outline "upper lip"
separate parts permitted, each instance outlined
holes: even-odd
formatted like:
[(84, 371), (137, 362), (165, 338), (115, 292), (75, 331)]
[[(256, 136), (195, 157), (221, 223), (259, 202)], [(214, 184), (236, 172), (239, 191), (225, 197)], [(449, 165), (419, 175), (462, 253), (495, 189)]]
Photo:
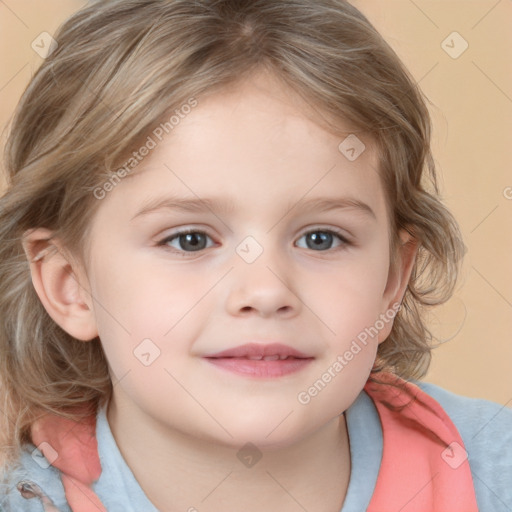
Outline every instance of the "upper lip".
[(284, 344), (276, 343), (263, 344), (257, 343), (250, 343), (222, 351), (217, 353), (205, 355), (204, 357), (213, 358), (224, 358), (228, 357), (243, 358), (249, 358), (253, 357), (255, 358), (278, 355), (281, 358), (289, 357), (302, 358), (312, 358), (312, 357)]

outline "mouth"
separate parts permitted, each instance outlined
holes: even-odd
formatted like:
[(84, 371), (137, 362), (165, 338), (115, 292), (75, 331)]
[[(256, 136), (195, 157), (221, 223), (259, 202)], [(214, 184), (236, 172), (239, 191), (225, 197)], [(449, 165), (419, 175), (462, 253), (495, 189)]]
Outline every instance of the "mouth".
[(306, 367), (315, 357), (309, 356), (289, 346), (280, 344), (264, 344), (250, 343), (214, 354), (203, 356), (204, 359), (216, 367), (239, 375), (256, 378), (272, 378), (281, 377), (298, 371)]
[(263, 356), (254, 356), (240, 357), (228, 356), (222, 357), (212, 356), (206, 357), (212, 359), (239, 359), (255, 361), (270, 361), (296, 359), (310, 359), (308, 358), (297, 358), (293, 356), (289, 356), (276, 354), (275, 355)]
[(289, 358), (300, 359), (308, 359), (312, 357), (290, 346), (284, 344), (276, 343), (262, 344), (264, 343), (248, 343), (234, 348), (225, 350), (220, 352), (204, 356), (208, 358), (235, 358), (255, 360), (285, 360)]

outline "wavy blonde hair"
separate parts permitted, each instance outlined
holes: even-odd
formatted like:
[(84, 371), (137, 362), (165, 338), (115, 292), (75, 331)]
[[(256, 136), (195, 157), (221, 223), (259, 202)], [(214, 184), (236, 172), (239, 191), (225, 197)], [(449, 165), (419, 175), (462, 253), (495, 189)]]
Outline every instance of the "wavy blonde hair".
[(389, 368), (404, 379), (421, 378), (429, 365), (433, 338), (424, 321), (425, 307), (444, 303), (453, 293), (465, 248), (455, 219), (441, 203), (430, 144), (431, 123), (425, 99), (401, 61), (362, 13), (344, 0), (108, 0), (90, 4), (67, 20), (55, 35), (59, 47), (42, 63), (25, 91), (13, 119), (5, 153), (8, 187), (0, 202), (0, 396), (3, 463), (16, 459), (23, 444), (30, 441), (30, 424), (45, 411), (76, 419), (73, 406), (100, 405), (110, 399), (112, 388), (106, 360), (99, 338), (87, 343), (72, 338), (49, 317), (34, 289), (20, 238), (28, 228), (47, 227), (76, 255), (84, 255), (89, 221), (100, 203), (92, 193), (164, 115), (195, 97), (221, 90), (260, 67), (266, 68), (299, 95), (336, 129), (336, 121), (344, 120), (376, 142), (390, 217), (392, 265), (396, 265), (398, 229), (407, 229), (420, 243), (417, 260), (401, 306), (388, 339), (379, 346), (374, 372)]

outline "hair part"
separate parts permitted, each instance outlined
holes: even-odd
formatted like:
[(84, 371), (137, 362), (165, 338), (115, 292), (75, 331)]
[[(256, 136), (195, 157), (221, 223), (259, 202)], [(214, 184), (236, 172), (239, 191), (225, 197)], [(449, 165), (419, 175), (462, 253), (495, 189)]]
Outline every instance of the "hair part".
[(54, 323), (42, 305), (32, 285), (29, 266), (20, 241), (24, 231), (44, 226), (78, 257), (87, 253), (88, 229), (100, 202), (92, 192), (114, 174), (130, 152), (169, 112), (196, 98), (215, 93), (264, 67), (318, 111), (317, 121), (340, 133), (339, 121), (348, 122), (361, 139), (375, 142), (390, 219), (390, 254), (393, 267), (398, 264), (399, 229), (407, 230), (419, 243), (417, 260), (401, 306), (388, 339), (379, 345), (374, 374), (387, 369), (406, 379), (422, 377), (429, 366), (433, 337), (423, 319), (424, 308), (444, 303), (452, 295), (465, 249), (456, 221), (440, 201), (435, 167), (430, 147), (431, 123), (425, 98), (393, 50), (357, 9), (344, 0), (252, 0), (108, 0), (91, 4), (68, 19), (54, 36), (60, 45), (41, 65), (22, 96), (12, 124), (5, 154), (9, 188), (0, 201), (0, 315), (3, 320), (0, 331), (0, 431), (4, 432), (3, 456), (6, 462), (16, 459), (24, 442), (30, 441), (30, 425), (37, 416), (47, 412), (75, 418), (74, 407), (107, 402), (112, 390), (107, 363), (99, 338), (87, 343), (74, 339)]

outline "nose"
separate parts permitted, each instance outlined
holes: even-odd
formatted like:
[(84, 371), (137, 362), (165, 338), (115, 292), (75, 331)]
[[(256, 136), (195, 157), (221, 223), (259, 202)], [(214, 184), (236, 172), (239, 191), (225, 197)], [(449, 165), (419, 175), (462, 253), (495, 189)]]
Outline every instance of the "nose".
[(279, 256), (275, 251), (266, 250), (253, 262), (249, 263), (236, 255), (234, 269), (229, 273), (228, 280), (229, 292), (226, 305), (227, 310), (231, 315), (238, 316), (256, 315), (264, 317), (278, 316), (284, 318), (290, 318), (298, 314), (302, 305), (295, 288), (297, 280), (292, 278), (292, 269), (285, 263), (283, 255)]

